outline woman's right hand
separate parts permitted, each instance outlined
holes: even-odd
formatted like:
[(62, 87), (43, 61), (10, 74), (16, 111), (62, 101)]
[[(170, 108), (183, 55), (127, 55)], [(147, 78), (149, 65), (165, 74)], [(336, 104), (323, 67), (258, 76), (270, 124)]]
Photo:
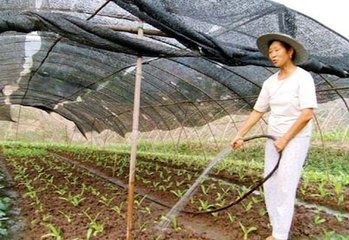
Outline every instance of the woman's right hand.
[(238, 148), (243, 145), (244, 141), (242, 137), (238, 135), (236, 136), (235, 136), (231, 142), (231, 146), (234, 150)]

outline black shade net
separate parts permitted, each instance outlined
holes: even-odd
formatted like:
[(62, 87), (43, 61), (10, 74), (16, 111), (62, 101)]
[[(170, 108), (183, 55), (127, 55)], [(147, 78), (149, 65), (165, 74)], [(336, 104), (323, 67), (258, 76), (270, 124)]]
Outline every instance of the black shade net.
[[(101, 132), (106, 129), (113, 130), (122, 136), (131, 131), (136, 61), (136, 56), (144, 56), (140, 122), (140, 131), (148, 131), (156, 129), (169, 130), (181, 127), (192, 127), (204, 125), (223, 116), (246, 113), (253, 106), (263, 81), (275, 71), (267, 59), (258, 52), (255, 42), (258, 36), (270, 32), (283, 32), (293, 36), (303, 43), (310, 53), (310, 60), (301, 66), (312, 73), (315, 79), (319, 102), (326, 102), (339, 98), (345, 101), (349, 94), (349, 40), (311, 18), (271, 1), (251, 0), (197, 0), (193, 1), (175, 0), (102, 1), (34, 0), (0, 2), (0, 84), (1, 92), (0, 103), (5, 106), (16, 104), (35, 107), (48, 112), (55, 112), (74, 122), (83, 134), (90, 131)], [(137, 37), (138, 19), (144, 20), (144, 38)], [(8, 108), (2, 108), (1, 120), (12, 120)]]

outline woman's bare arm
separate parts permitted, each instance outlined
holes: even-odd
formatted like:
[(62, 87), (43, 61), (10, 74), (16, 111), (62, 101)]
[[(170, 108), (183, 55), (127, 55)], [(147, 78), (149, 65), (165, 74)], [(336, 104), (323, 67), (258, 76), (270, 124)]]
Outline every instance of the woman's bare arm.
[(244, 123), (242, 127), (238, 130), (237, 134), (233, 139), (231, 143), (232, 148), (235, 149), (237, 148), (243, 144), (243, 140), (242, 139), (255, 124), (261, 119), (264, 114), (264, 112), (259, 112), (255, 110), (253, 110), (250, 114), (246, 121)]

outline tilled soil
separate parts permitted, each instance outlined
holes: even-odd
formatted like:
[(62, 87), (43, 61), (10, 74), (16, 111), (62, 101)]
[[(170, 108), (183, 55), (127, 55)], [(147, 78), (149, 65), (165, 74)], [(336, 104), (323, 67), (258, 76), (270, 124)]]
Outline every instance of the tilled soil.
[[(58, 154), (49, 154), (46, 158), (18, 159), (7, 159), (6, 164), (15, 182), (14, 189), (20, 195), (19, 204), (22, 214), (26, 221), (26, 227), (21, 235), (21, 239), (59, 239), (54, 237), (55, 229), (63, 239), (126, 239), (127, 194), (128, 168), (120, 171), (121, 166), (108, 167), (95, 161), (82, 161), (67, 153)], [(157, 227), (162, 215), (166, 215), (169, 209), (151, 200), (155, 199), (162, 203), (172, 206), (176, 203), (182, 190), (184, 191), (195, 179), (196, 174), (190, 179), (185, 174), (187, 169), (177, 169), (177, 174), (166, 167), (150, 167), (146, 169), (140, 164), (136, 179), (136, 198), (134, 206), (134, 221), (132, 233), (135, 239), (213, 239), (217, 240), (234, 239), (264, 239), (270, 235), (270, 227), (262, 195), (254, 194), (239, 204), (216, 214), (180, 214), (170, 225), (170, 229), (160, 232)], [(332, 231), (341, 234), (349, 234), (349, 220), (312, 209), (297, 206), (292, 229), (292, 239), (325, 239), (324, 235)], [(217, 207), (217, 203), (227, 204), (235, 200), (240, 193), (240, 187), (229, 188), (228, 183), (209, 179), (205, 181), (206, 189), (200, 188), (185, 208), (193, 211), (204, 210), (204, 205), (211, 205)], [(222, 198), (224, 191), (228, 192)]]

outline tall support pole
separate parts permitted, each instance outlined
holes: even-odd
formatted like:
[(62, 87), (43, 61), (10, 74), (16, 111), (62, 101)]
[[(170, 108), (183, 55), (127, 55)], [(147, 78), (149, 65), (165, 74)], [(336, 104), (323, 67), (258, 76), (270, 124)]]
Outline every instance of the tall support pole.
[[(137, 59), (136, 75), (135, 88), (134, 99), (134, 103), (133, 120), (131, 138), (131, 154), (129, 175), (128, 198), (127, 226), (127, 240), (132, 240), (133, 217), (134, 197), (135, 171), (136, 169), (136, 161), (137, 147), (139, 135), (139, 129), (138, 131), (139, 123), (140, 101), (141, 91), (142, 69), (143, 58), (139, 53)], [(143, 37), (143, 21), (139, 21), (138, 37), (141, 38)]]
[(22, 106), (20, 105), (19, 104), (18, 118), (17, 122), (16, 129), (15, 141), (18, 141), (18, 136), (19, 128), (21, 117)]

